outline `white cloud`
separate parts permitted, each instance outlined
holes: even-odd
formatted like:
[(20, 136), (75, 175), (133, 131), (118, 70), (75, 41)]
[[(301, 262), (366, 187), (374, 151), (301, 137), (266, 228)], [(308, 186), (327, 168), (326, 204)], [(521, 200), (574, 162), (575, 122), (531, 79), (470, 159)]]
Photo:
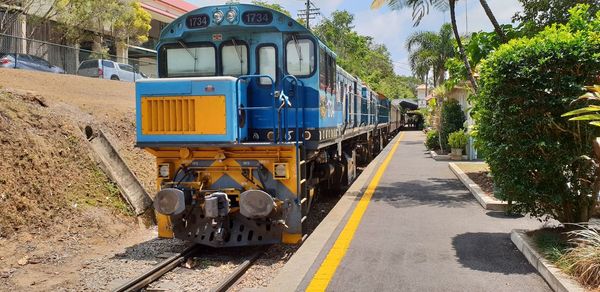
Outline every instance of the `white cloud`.
[(364, 10), (355, 14), (355, 28), (358, 33), (364, 35), (372, 36), (375, 42), (385, 44), (392, 55), (393, 60), (395, 61), (394, 66), (396, 73), (406, 75), (411, 75), (410, 68), (407, 59), (406, 54), (402, 54), (405, 50), (404, 44), (405, 38), (408, 34), (408, 31), (412, 30), (412, 26), (411, 11), (407, 10), (401, 11), (383, 11)]

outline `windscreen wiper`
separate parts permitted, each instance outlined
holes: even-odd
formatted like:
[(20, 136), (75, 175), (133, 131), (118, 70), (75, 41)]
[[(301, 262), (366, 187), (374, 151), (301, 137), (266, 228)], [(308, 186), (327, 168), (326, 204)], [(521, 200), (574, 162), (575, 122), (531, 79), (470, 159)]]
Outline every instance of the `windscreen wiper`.
[(300, 71), (302, 68), (303, 58), (301, 49), (299, 45), (298, 41), (295, 34), (293, 34), (291, 35), (294, 42), (297, 53), (299, 57)]
[(192, 52), (186, 45), (183, 41), (179, 40), (178, 39), (178, 43), (187, 51), (190, 56), (194, 59), (195, 63), (197, 62), (197, 58)]
[(237, 55), (240, 62), (240, 65), (244, 63), (243, 62), (242, 57), (240, 52), (238, 52), (237, 47), (238, 47), (236, 42), (235, 38), (233, 38), (231, 39), (234, 46), (234, 51), (235, 49), (236, 55)]

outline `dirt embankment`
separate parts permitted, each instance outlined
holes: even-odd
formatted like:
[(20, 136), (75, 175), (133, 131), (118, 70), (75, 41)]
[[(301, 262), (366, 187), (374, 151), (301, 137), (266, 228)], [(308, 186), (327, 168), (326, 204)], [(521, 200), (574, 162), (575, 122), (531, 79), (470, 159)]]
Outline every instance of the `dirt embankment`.
[[(39, 290), (58, 288), (65, 282), (53, 281), (53, 273), (71, 273), (76, 283), (77, 271), (86, 257), (92, 254), (100, 254), (120, 240), (131, 240), (131, 233), (147, 238), (147, 232), (141, 232), (116, 187), (100, 169), (94, 161), (81, 130), (87, 124), (103, 130), (114, 141), (122, 156), (151, 194), (153, 189), (154, 163), (150, 155), (133, 146), (135, 138), (134, 85), (130, 83), (92, 79), (84, 77), (50, 74), (7, 69), (0, 69), (0, 274), (0, 290), (16, 289)], [(68, 269), (60, 268), (67, 263), (72, 267)], [(61, 277), (62, 281), (70, 277)]]

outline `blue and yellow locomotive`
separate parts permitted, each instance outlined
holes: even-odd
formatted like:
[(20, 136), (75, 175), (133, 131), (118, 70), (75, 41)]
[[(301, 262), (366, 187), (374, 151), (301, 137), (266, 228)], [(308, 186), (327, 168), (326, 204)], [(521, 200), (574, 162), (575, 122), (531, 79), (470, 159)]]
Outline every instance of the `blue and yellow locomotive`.
[(278, 243), (299, 243), (303, 237), (303, 223), (316, 196), (350, 184), (356, 176), (357, 161), (368, 161), (400, 126), (398, 109), (391, 106), (388, 100), (336, 65), (336, 55), (308, 30), (287, 15), (263, 7), (243, 4), (233, 4), (199, 8), (175, 20), (163, 30), (157, 47), (159, 79), (139, 80), (136, 84), (137, 144), (156, 157), (158, 192), (154, 201), (160, 237), (175, 237), (205, 245), (221, 247)]

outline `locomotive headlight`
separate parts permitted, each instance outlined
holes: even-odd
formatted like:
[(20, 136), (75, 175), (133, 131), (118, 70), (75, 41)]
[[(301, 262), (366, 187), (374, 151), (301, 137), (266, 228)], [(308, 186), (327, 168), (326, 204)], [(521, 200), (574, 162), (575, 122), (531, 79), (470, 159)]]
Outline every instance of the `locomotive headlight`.
[(216, 10), (213, 14), (213, 19), (216, 24), (220, 24), (223, 20), (224, 16), (223, 12), (220, 10)]
[(183, 191), (173, 188), (165, 188), (158, 192), (154, 199), (153, 206), (156, 211), (161, 214), (168, 215), (176, 215), (182, 213), (185, 209), (185, 197)]
[(231, 9), (227, 12), (226, 17), (227, 21), (231, 23), (233, 23), (236, 19), (237, 13), (234, 9)]
[(158, 170), (159, 177), (164, 178), (168, 178), (170, 173), (170, 165), (168, 164), (160, 164)]

